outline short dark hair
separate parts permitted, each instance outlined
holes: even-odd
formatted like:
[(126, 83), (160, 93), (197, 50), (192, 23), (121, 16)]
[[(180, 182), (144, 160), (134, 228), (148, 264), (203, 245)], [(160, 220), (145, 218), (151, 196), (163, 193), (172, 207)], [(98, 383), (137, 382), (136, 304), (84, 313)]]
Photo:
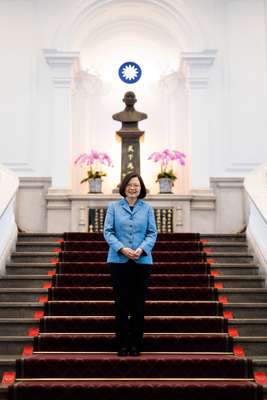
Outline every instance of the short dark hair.
[(146, 197), (147, 191), (144, 183), (142, 178), (138, 173), (132, 172), (131, 172), (124, 177), (121, 183), (119, 188), (119, 192), (122, 197), (126, 197), (125, 191), (126, 187), (131, 179), (135, 177), (137, 177), (140, 183), (141, 187), (140, 193), (138, 197), (140, 199)]

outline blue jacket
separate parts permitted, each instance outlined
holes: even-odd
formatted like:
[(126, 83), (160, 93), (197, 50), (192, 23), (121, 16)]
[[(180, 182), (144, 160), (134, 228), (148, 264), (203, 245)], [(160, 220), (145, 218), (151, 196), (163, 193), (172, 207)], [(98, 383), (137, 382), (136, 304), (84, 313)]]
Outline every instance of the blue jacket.
[(126, 199), (122, 199), (115, 202), (111, 202), (107, 211), (104, 226), (104, 235), (105, 239), (109, 245), (109, 249), (107, 262), (114, 263), (125, 263), (129, 259), (118, 251), (125, 246), (133, 249), (142, 248), (144, 251), (136, 262), (142, 264), (152, 264), (152, 259), (151, 252), (156, 241), (157, 231), (154, 214), (152, 207), (142, 200), (138, 199), (135, 204), (133, 211), (132, 212)]

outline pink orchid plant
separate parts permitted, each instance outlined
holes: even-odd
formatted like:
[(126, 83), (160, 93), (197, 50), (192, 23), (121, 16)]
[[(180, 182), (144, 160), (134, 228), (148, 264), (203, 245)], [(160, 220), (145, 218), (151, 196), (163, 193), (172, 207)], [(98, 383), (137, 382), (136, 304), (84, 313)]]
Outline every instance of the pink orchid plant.
[(75, 159), (74, 164), (82, 166), (88, 166), (87, 177), (83, 179), (80, 183), (88, 182), (91, 179), (103, 178), (102, 177), (107, 175), (106, 173), (102, 171), (102, 165), (105, 165), (109, 167), (113, 167), (111, 158), (109, 157), (107, 153), (98, 151), (96, 150), (92, 150), (88, 153), (83, 153), (81, 154)]
[(158, 173), (157, 178), (156, 182), (157, 182), (162, 178), (167, 178), (172, 180), (172, 184), (177, 178), (177, 177), (174, 172), (173, 167), (173, 162), (177, 161), (178, 162), (183, 166), (185, 165), (185, 161), (186, 155), (183, 153), (176, 150), (172, 151), (168, 149), (163, 150), (165, 151), (159, 152), (153, 152), (148, 158), (149, 160), (153, 160), (155, 162), (160, 162), (161, 169), (159, 175)]

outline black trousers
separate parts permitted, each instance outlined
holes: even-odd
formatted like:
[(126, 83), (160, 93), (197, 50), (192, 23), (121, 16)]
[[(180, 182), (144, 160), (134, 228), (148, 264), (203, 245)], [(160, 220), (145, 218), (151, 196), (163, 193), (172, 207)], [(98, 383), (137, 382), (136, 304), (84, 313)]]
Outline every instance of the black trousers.
[(131, 345), (141, 348), (142, 344), (144, 328), (144, 309), (151, 270), (151, 265), (145, 264), (138, 264), (131, 260), (126, 263), (109, 263), (113, 285), (115, 305), (115, 324), (117, 343), (119, 347)]

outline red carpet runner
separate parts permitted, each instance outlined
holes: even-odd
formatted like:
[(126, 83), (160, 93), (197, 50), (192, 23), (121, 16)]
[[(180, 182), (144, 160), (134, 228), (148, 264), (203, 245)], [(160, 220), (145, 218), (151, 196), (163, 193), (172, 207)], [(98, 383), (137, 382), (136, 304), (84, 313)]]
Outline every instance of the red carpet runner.
[(107, 247), (101, 234), (66, 233), (62, 243), (56, 270), (45, 306), (45, 316), (40, 319), (40, 334), (34, 338), (34, 354), (17, 360), (16, 370), (17, 382), (9, 388), (9, 400), (68, 400), (79, 399), (132, 400), (138, 397), (146, 399), (213, 400), (263, 400), (262, 387), (254, 382), (251, 359), (233, 356), (233, 339), (228, 334), (228, 322), (223, 316), (223, 306), (218, 300), (218, 296), (202, 244), (196, 234), (159, 234), (158, 241), (153, 254), (154, 262), (146, 307), (144, 349), (140, 357), (117, 357), (114, 330), (112, 291), (110, 278), (106, 260)]

